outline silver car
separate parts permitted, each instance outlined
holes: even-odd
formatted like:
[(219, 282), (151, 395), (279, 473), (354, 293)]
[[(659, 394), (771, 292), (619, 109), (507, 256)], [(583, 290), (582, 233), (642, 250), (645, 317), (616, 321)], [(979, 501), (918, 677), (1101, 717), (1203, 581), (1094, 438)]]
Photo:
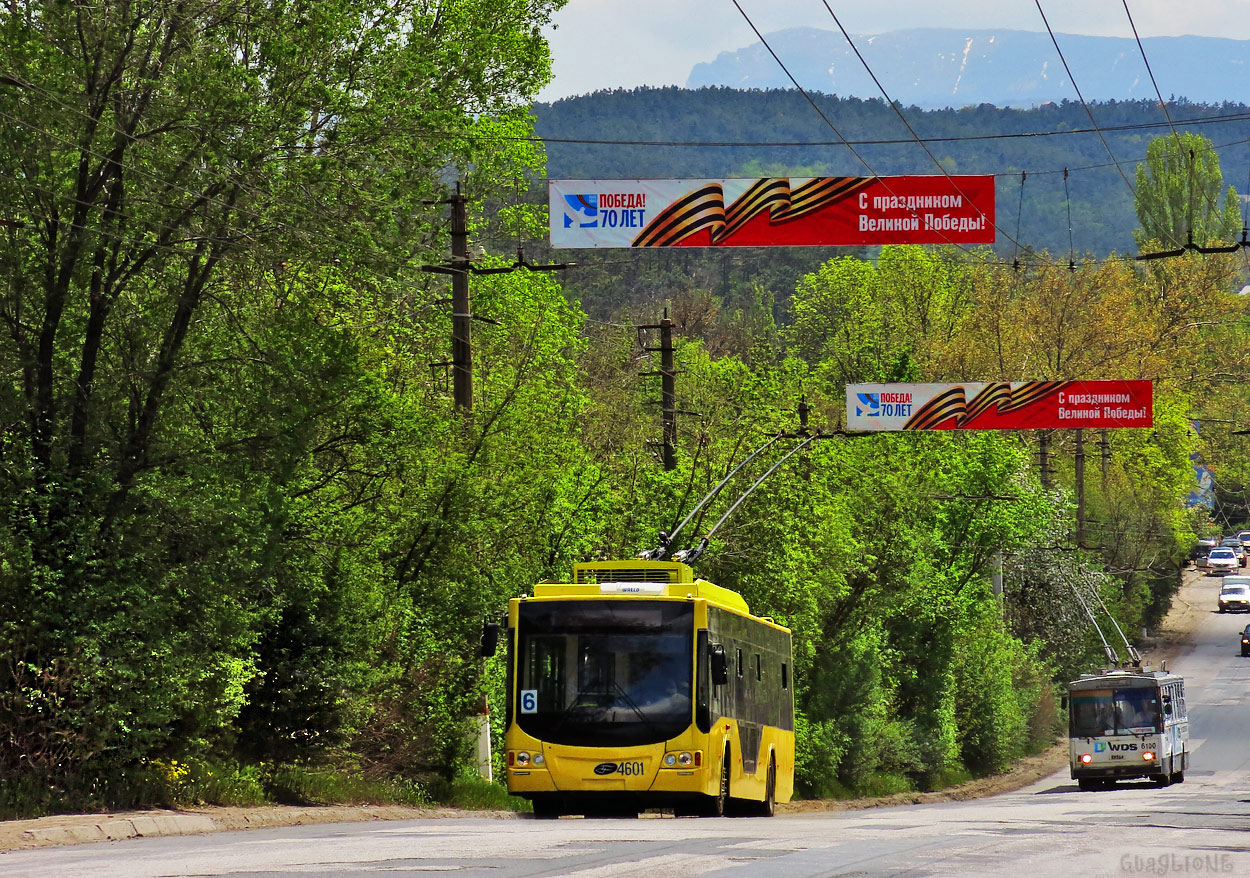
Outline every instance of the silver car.
[(1237, 572), (1240, 568), (1240, 563), (1232, 549), (1225, 547), (1216, 547), (1211, 550), (1207, 558), (1206, 568), (1209, 575), (1224, 575)]

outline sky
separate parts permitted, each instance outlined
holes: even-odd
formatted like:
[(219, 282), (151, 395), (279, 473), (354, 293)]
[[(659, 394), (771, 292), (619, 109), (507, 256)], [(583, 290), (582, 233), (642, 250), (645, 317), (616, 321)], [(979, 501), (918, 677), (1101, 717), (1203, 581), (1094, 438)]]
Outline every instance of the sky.
[[(604, 89), (684, 84), (694, 64), (714, 60), (719, 52), (736, 50), (759, 41), (731, 0), (572, 0), (555, 15), (547, 34), (553, 54), (553, 82), (537, 96), (542, 102)], [(1035, 1), (1026, 0), (829, 0), (829, 5), (851, 35), (867, 35), (915, 27), (1046, 31)], [(1140, 37), (1192, 35), (1250, 40), (1250, 0), (1127, 0)], [(1041, 7), (1055, 33), (1133, 37), (1123, 0), (1041, 0)], [(838, 31), (822, 0), (737, 0), (742, 8), (764, 35), (790, 27), (806, 26)], [(895, 98), (906, 102), (906, 95), (894, 94)]]

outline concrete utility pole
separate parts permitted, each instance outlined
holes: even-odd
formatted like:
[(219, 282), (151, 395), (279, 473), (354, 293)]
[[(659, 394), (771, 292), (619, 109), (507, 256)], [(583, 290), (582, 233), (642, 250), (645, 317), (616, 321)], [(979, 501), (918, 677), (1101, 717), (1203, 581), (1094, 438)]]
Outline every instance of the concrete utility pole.
[(472, 314), (468, 275), (507, 273), (523, 268), (533, 271), (550, 271), (569, 268), (574, 263), (544, 264), (540, 265), (526, 262), (522, 249), (518, 248), (516, 261), (510, 266), (481, 267), (473, 265), (469, 257), (467, 218), (467, 198), (457, 181), (454, 196), (425, 204), (449, 204), (451, 208), (451, 260), (445, 263), (419, 266), (422, 271), (450, 275), (452, 290), (452, 361), (432, 364), (436, 366), (451, 366), (453, 370), (453, 397), (456, 410), (467, 415), (474, 409), (471, 322), (476, 320), (497, 325), (499, 321)]
[(676, 374), (672, 333), (673, 325), (666, 307), (661, 323), (641, 325), (637, 329), (660, 329), (660, 344), (658, 348), (644, 346), (644, 350), (650, 352), (658, 351), (661, 355), (661, 367), (659, 371), (640, 373), (644, 376), (661, 376), (662, 460), (665, 471), (671, 471), (676, 468), (675, 447), (677, 433), (676, 418), (677, 414), (675, 390), (675, 378)]
[(455, 407), (460, 411), (471, 412), (473, 405), (473, 382), (471, 336), (471, 322), (472, 318), (469, 291), (469, 272), (466, 198), (458, 181), (455, 194), (451, 199), (451, 235), (452, 267), (457, 269), (452, 275), (452, 313), (453, 321), (452, 344), (453, 392)]
[(1106, 492), (1109, 472), (1110, 448), (1109, 449), (1108, 431), (1104, 429), (1100, 431), (1101, 438), (1100, 440), (1101, 462), (1101, 478), (1103, 491)]
[(1039, 431), (1039, 464), (1040, 480), (1044, 490), (1051, 489), (1049, 463), (1049, 455), (1050, 433), (1047, 429)]
[(1079, 545), (1083, 544), (1085, 539), (1085, 461), (1084, 438), (1082, 429), (1075, 429), (1075, 475), (1077, 502), (1076, 515), (1076, 540)]

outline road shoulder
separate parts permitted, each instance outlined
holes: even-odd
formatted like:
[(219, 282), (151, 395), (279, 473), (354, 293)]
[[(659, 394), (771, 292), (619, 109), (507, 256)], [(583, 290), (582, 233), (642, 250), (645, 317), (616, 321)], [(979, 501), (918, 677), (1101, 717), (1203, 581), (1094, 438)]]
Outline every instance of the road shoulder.
[[(83, 815), (61, 815), (32, 819), (0, 822), (0, 852), (55, 846), (159, 836), (191, 835), (259, 828), (364, 821), (445, 818), (516, 819), (519, 815), (509, 811), (470, 811), (447, 808), (418, 808), (370, 805), (311, 807), (295, 806), (209, 807), (181, 810), (154, 810)], [(1007, 772), (934, 792), (903, 793), (890, 796), (841, 800), (801, 800), (777, 806), (780, 814), (791, 814), (960, 801), (1016, 791), (1067, 767), (1067, 742), (1059, 742), (1042, 753), (1019, 760)], [(1157, 669), (1164, 660), (1170, 661), (1187, 649), (1193, 633), (1209, 611), (1206, 607), (1215, 588), (1198, 571), (1187, 571), (1172, 607), (1148, 651), (1143, 650), (1143, 660)]]

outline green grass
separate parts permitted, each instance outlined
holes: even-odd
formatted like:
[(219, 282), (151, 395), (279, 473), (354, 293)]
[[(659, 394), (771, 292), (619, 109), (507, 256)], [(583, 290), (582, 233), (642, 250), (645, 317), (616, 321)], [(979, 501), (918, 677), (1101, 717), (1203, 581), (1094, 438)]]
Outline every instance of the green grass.
[(296, 766), (278, 766), (266, 770), (262, 781), (267, 795), (273, 802), (298, 805), (371, 804), (390, 804), (418, 807), (431, 805), (431, 798), (422, 786), (414, 781), (402, 778), (370, 779), (354, 774), (326, 769), (313, 769)]
[(487, 781), (478, 777), (465, 774), (448, 784), (435, 787), (434, 793), (439, 802), (450, 807), (472, 810), (509, 810), (519, 812), (529, 812), (533, 808), (527, 800), (508, 794), (506, 788), (501, 784)]

